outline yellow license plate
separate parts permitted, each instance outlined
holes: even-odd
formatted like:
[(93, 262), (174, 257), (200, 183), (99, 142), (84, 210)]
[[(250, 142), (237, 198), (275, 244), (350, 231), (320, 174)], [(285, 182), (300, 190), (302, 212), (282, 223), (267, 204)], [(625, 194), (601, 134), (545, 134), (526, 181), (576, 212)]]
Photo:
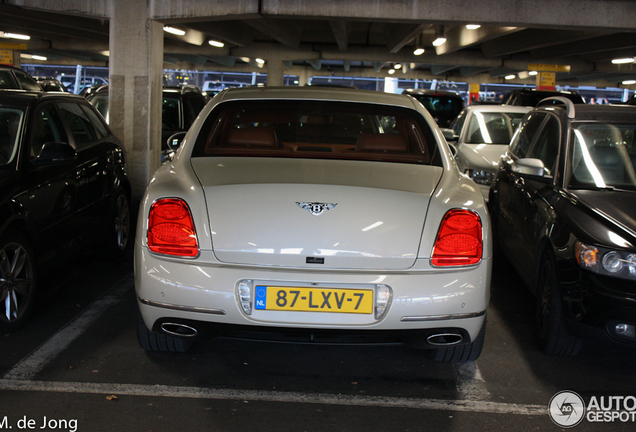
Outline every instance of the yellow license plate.
[(308, 288), (268, 286), (258, 285), (255, 289), (255, 310), (274, 310), (320, 312), (352, 313), (369, 314), (373, 313), (373, 290), (367, 289)]

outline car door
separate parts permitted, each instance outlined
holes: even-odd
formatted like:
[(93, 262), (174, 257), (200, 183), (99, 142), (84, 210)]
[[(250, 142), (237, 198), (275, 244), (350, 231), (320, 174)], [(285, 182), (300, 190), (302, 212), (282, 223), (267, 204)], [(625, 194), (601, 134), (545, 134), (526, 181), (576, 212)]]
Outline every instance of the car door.
[(90, 232), (96, 220), (103, 218), (104, 208), (101, 204), (108, 198), (111, 173), (110, 165), (112, 156), (103, 140), (107, 133), (105, 128), (87, 105), (83, 101), (62, 101), (58, 103), (60, 110), (68, 128), (72, 143), (77, 151), (77, 161), (75, 165), (75, 173), (77, 185), (77, 203), (78, 221), (86, 232)]
[(522, 181), (517, 175), (513, 175), (512, 165), (517, 159), (526, 157), (527, 153), (530, 148), (532, 143), (546, 118), (545, 113), (536, 112), (530, 114), (525, 117), (510, 145), (508, 150), (501, 160), (501, 171), (498, 179), (499, 203), (499, 213), (510, 223), (512, 223), (511, 206), (511, 199), (513, 195), (513, 189), (517, 187), (517, 183)]
[(499, 241), (513, 264), (524, 277), (529, 275), (524, 273), (527, 268), (524, 262), (527, 258), (527, 252), (521, 232), (520, 220), (524, 217), (519, 208), (525, 188), (525, 179), (519, 174), (513, 171), (514, 162), (519, 159), (527, 157), (528, 152), (546, 120), (546, 114), (541, 112), (533, 112), (526, 116), (511, 143), (508, 151), (502, 158), (497, 180), (498, 195), (496, 200), (499, 219), (498, 230)]
[(70, 147), (67, 131), (57, 106), (53, 101), (45, 101), (35, 106), (28, 120), (26, 138), (21, 160), (22, 180), (25, 192), (15, 198), (25, 208), (38, 235), (40, 250), (45, 260), (57, 249), (64, 248), (74, 242), (76, 237), (74, 228), (77, 205), (77, 183), (75, 162), (39, 164), (39, 158), (46, 143), (62, 143)]
[(520, 254), (525, 258), (521, 261), (527, 266), (526, 271), (532, 273), (534, 269), (534, 263), (538, 244), (545, 232), (546, 223), (554, 219), (551, 201), (559, 152), (561, 145), (561, 128), (559, 120), (555, 115), (547, 114), (546, 120), (543, 124), (526, 156), (527, 157), (541, 160), (544, 165), (544, 176), (542, 180), (534, 179), (530, 176), (518, 175), (519, 179), (511, 203), (511, 218), (516, 230), (522, 238)]
[(561, 143), (561, 127), (557, 116), (547, 113), (525, 157), (542, 160), (544, 166), (543, 179), (523, 174), (513, 173), (515, 186), (511, 190), (510, 214), (513, 227), (520, 240), (518, 244), (516, 253), (523, 272), (529, 279), (533, 276), (537, 247), (545, 232), (546, 224), (554, 218), (552, 204), (554, 177), (557, 167), (558, 156)]

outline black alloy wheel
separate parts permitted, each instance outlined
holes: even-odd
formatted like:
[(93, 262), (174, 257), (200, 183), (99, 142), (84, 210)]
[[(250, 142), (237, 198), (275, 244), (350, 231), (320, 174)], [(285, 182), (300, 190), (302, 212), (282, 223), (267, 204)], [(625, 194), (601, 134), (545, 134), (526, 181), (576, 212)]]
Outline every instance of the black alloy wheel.
[(0, 240), (0, 331), (12, 331), (17, 329), (25, 323), (32, 310), (34, 301), (36, 277), (34, 252), (25, 236), (15, 231), (7, 231)]

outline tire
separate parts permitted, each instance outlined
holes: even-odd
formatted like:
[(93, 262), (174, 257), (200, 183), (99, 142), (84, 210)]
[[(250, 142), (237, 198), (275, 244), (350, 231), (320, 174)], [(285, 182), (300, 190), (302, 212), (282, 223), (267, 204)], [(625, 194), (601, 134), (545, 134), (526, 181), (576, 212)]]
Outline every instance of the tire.
[(163, 334), (152, 332), (146, 326), (141, 315), (141, 311), (138, 311), (137, 328), (138, 341), (140, 345), (145, 351), (158, 352), (177, 352), (182, 353), (187, 351), (193, 346), (193, 341), (181, 338), (173, 337)]
[(569, 356), (576, 355), (582, 347), (582, 340), (571, 333), (567, 325), (564, 314), (555, 258), (552, 252), (548, 249), (541, 254), (536, 274), (536, 284), (537, 310), (536, 314), (537, 320), (538, 343), (541, 350), (546, 354), (552, 355)]
[(446, 362), (463, 363), (477, 360), (479, 357), (482, 351), (485, 339), (486, 325), (487, 320), (485, 318), (478, 335), (472, 343), (462, 345), (440, 348), (436, 349), (434, 360), (440, 362)]
[(22, 234), (16, 231), (8, 230), (0, 239), (0, 331), (5, 332), (14, 331), (23, 326), (32, 311), (36, 290), (36, 280), (35, 255), (28, 239)]
[(120, 187), (117, 190), (112, 201), (111, 207), (109, 211), (108, 221), (104, 237), (105, 247), (99, 254), (108, 259), (118, 259), (125, 253), (130, 241), (131, 224), (130, 207), (128, 195), (124, 189)]

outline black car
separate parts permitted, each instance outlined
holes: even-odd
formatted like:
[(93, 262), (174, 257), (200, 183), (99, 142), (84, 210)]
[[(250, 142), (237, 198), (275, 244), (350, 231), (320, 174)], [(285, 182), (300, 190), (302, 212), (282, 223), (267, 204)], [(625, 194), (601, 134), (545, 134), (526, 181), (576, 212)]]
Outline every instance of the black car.
[(464, 107), (464, 101), (460, 94), (454, 91), (422, 89), (406, 89), (402, 93), (411, 96), (420, 101), (433, 117), (440, 128), (448, 128), (459, 114)]
[(538, 107), (527, 114), (500, 163), (498, 173), (490, 191), (491, 214), (499, 244), (505, 255), (536, 296), (539, 343), (543, 351), (550, 354), (573, 355), (581, 349), (582, 340), (594, 335), (603, 335), (623, 344), (636, 345), (636, 107), (601, 105), (575, 105), (568, 99), (556, 97), (544, 102), (547, 106)]
[[(184, 132), (188, 130), (208, 100), (208, 99), (197, 86), (164, 86), (163, 90), (162, 109), (162, 161), (173, 152), (173, 148), (168, 145), (168, 138), (178, 132)], [(93, 104), (102, 114), (108, 121), (109, 115), (108, 90), (108, 86), (105, 86), (93, 92), (86, 97), (89, 102)]]
[(125, 153), (121, 143), (111, 132), (100, 114), (83, 98), (67, 93), (61, 93), (0, 91), (0, 332), (15, 330), (25, 322), (33, 306), (39, 269), (56, 265), (78, 253), (83, 254), (92, 248), (100, 254), (115, 257), (120, 256), (128, 244), (130, 224), (129, 208), (130, 186), (126, 171)]
[(535, 107), (544, 99), (557, 96), (564, 97), (570, 100), (575, 104), (584, 104), (585, 100), (581, 95), (573, 91), (561, 91), (539, 90), (528, 88), (522, 88), (520, 89), (515, 89), (507, 93), (502, 100), (502, 105), (511, 105)]
[(69, 90), (60, 81), (55, 78), (47, 77), (35, 77), (37, 83), (41, 86), (44, 91), (55, 91), (66, 92)]
[(7, 65), (0, 65), (0, 89), (18, 89), (32, 91), (41, 91), (42, 87), (26, 72), (19, 68)]

